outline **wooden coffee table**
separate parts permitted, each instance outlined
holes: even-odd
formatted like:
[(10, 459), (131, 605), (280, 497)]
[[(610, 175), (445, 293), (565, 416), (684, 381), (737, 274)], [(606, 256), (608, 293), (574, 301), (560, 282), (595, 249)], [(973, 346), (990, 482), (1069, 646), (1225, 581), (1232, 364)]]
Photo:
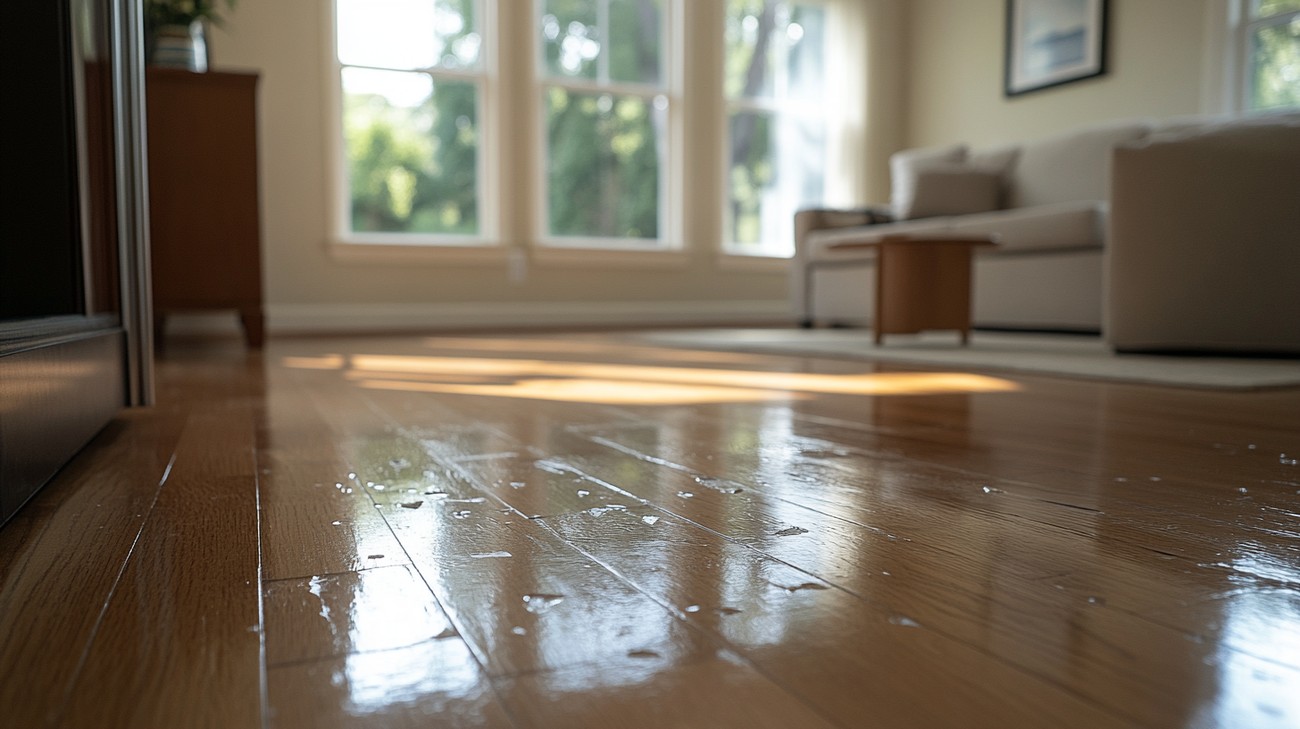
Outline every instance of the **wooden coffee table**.
[(875, 241), (847, 242), (830, 245), (831, 250), (877, 249), (875, 307), (873, 318), (874, 341), (879, 346), (885, 334), (914, 334), (926, 330), (954, 329), (960, 331), (962, 346), (968, 344), (971, 325), (971, 261), (974, 248), (997, 245), (992, 236), (935, 236), (915, 237), (901, 235), (885, 237)]

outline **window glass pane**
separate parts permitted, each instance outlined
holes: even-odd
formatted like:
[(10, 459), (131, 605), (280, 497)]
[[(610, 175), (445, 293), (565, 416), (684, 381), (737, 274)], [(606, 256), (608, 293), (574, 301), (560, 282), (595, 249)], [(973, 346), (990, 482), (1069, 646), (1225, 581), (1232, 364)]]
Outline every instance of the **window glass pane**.
[(728, 0), (725, 38), (727, 53), (725, 86), (727, 96), (731, 98), (747, 98), (770, 97), (774, 91), (770, 59), (773, 52), (772, 43), (775, 33), (777, 0)]
[(824, 196), (825, 179), (823, 159), (826, 142), (825, 124), (818, 118), (765, 112), (741, 111), (732, 114), (729, 121), (730, 145), (727, 219), (736, 251), (772, 255), (789, 255), (793, 253), (792, 227), (794, 214), (801, 207), (821, 202)]
[(602, 41), (597, 13), (598, 0), (544, 0), (541, 30), (546, 74), (553, 76), (594, 79), (598, 77), (598, 58), (600, 54)]
[(788, 72), (789, 84), (787, 89), (791, 97), (810, 100), (822, 98), (825, 88), (825, 51), (826, 45), (825, 8), (818, 5), (806, 6), (794, 6), (790, 13), (790, 22), (784, 26), (782, 42), (788, 49)]
[(1300, 16), (1290, 21), (1266, 26), (1257, 30), (1254, 34), (1252, 52), (1253, 76), (1250, 94), (1250, 106), (1254, 109), (1300, 106)]
[(1255, 17), (1265, 17), (1274, 14), (1296, 10), (1300, 10), (1300, 0), (1254, 0), (1254, 4), (1253, 13)]
[(400, 69), (447, 68), (470, 68), (478, 65), (481, 37), (475, 24), (475, 0), (338, 0), (338, 57), (342, 64)]
[(823, 94), (825, 33), (825, 8), (818, 4), (799, 4), (778, 0), (728, 0), (726, 27), (726, 92), (729, 98), (769, 99), (793, 97), (815, 99)]
[(545, 99), (549, 163), (547, 173), (549, 231), (551, 235), (608, 238), (653, 239), (659, 236), (660, 177), (663, 166), (662, 151), (667, 108), (667, 101), (612, 94), (579, 93), (557, 88), (546, 89)]
[(731, 236), (729, 247), (733, 252), (769, 255), (790, 255), (793, 251), (793, 215), (801, 206), (820, 204), (824, 198), (827, 134), (819, 103), (825, 96), (826, 8), (820, 3), (783, 0), (727, 0), (725, 92), (734, 101), (729, 113), (728, 192), (726, 219)]
[(661, 54), (662, 0), (609, 0), (609, 44), (610, 79), (614, 81), (653, 84), (659, 84), (662, 75)]
[(351, 201), (351, 231), (356, 232), (386, 232), (475, 234), (479, 228), (477, 203), (478, 93), (475, 83), (456, 81), (435, 81), (428, 74), (344, 68), (343, 73), (344, 133), (347, 155)]

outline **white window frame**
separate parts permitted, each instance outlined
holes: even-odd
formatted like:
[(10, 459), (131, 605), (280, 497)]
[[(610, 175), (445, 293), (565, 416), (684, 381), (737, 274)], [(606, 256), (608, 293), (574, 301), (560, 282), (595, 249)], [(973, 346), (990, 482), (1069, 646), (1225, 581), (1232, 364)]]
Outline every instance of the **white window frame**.
[(333, 209), (331, 237), (332, 248), (336, 257), (348, 260), (414, 261), (428, 256), (428, 252), (437, 250), (439, 259), (474, 261), (503, 259), (505, 251), (500, 250), (498, 160), (500, 128), (496, 97), (499, 41), (498, 0), (474, 0), (481, 41), (479, 67), (474, 69), (447, 69), (438, 67), (399, 71), (426, 74), (437, 84), (441, 80), (469, 82), (477, 86), (477, 118), (479, 139), (477, 152), (476, 189), (479, 229), (477, 234), (359, 232), (351, 230), (351, 193), (346, 145), (343, 128), (343, 102), (342, 73), (345, 68), (375, 68), (379, 70), (395, 70), (386, 68), (345, 65), (338, 58), (338, 0), (327, 0), (327, 42), (324, 49), (327, 57), (326, 92), (328, 126), (330, 191)]
[[(795, 101), (782, 96), (782, 87), (787, 85), (786, 68), (780, 67), (774, 80), (776, 91), (772, 97), (751, 99), (727, 95), (725, 85), (726, 54), (724, 46), (719, 72), (723, 91), (723, 107), (720, 121), (722, 129), (721, 180), (721, 206), (718, 212), (722, 225), (722, 238), (720, 245), (724, 263), (727, 267), (740, 270), (761, 270), (772, 267), (768, 262), (782, 266), (794, 256), (792, 239), (790, 252), (772, 251), (772, 241), (760, 241), (758, 250), (747, 249), (737, 240), (733, 222), (727, 212), (730, 201), (730, 184), (731, 167), (727, 152), (731, 144), (731, 117), (735, 112), (754, 112), (790, 116), (812, 120), (822, 120), (826, 126), (826, 144), (823, 150), (823, 171), (828, 189), (836, 182), (833, 178), (833, 142), (840, 115), (828, 108), (829, 99), (819, 104)], [(788, 0), (786, 2), (821, 5), (828, 21), (824, 65), (827, 72), (828, 87), (836, 76), (831, 57), (830, 23), (834, 20), (834, 3), (829, 0)], [(793, 214), (792, 210), (790, 229), (793, 238)], [(824, 193), (822, 204), (829, 204)]]
[[(679, 261), (678, 257), (658, 256), (682, 251), (681, 208), (682, 149), (684, 140), (681, 66), (684, 49), (680, 18), (684, 20), (682, 0), (665, 0), (663, 4), (663, 25), (660, 30), (661, 68), (662, 79), (659, 85), (608, 81), (608, 55), (603, 47), (599, 58), (599, 71), (597, 80), (547, 75), (545, 46), (539, 39), (545, 0), (532, 0), (532, 30), (534, 45), (532, 54), (534, 114), (534, 137), (537, 160), (535, 170), (536, 247), (546, 260), (574, 265), (601, 264), (609, 260), (605, 254), (627, 254), (628, 259), (647, 263), (656, 259)], [(658, 238), (653, 239), (615, 238), (595, 236), (554, 235), (550, 231), (548, 170), (549, 148), (547, 137), (546, 94), (550, 88), (559, 88), (573, 93), (636, 96), (653, 105), (659, 96), (667, 100), (665, 151), (659, 178)], [(609, 39), (608, 28), (602, 27), (601, 38)], [(583, 257), (585, 251), (596, 253), (594, 260)], [(572, 249), (572, 254), (560, 253), (565, 249)]]

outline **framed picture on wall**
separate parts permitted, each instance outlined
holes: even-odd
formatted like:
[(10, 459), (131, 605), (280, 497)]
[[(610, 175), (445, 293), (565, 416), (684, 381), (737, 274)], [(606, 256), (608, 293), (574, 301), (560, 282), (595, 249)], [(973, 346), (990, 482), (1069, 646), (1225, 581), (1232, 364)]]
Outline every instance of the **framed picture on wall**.
[(1009, 97), (1103, 75), (1106, 71), (1108, 0), (1007, 0), (1006, 10), (1005, 71), (1005, 95)]

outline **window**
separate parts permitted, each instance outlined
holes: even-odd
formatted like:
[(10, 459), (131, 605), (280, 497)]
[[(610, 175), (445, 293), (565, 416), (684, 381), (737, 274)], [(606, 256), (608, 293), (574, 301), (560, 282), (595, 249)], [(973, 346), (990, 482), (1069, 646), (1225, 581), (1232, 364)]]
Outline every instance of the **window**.
[(726, 27), (725, 89), (728, 101), (726, 165), (727, 207), (725, 213), (728, 252), (788, 257), (793, 252), (792, 219), (799, 206), (821, 203), (825, 195), (827, 159), (827, 116), (824, 111), (826, 66), (826, 8), (819, 3), (782, 0), (727, 0)]
[(670, 98), (665, 0), (540, 0), (540, 87), (544, 134), (543, 190), (544, 236), (548, 242), (662, 247), (666, 230)]
[(336, 0), (336, 32), (344, 164), (343, 239), (364, 234), (364, 240), (382, 242), (474, 241), (483, 237), (485, 224), (482, 115), (485, 69), (479, 0)]
[(1241, 51), (1244, 55), (1243, 64), (1245, 74), (1241, 97), (1242, 107), (1247, 110), (1258, 110), (1300, 106), (1300, 0), (1247, 0), (1247, 12), (1242, 25)]
[[(686, 244), (731, 256), (780, 258), (792, 254), (792, 215), (802, 205), (856, 203), (858, 167), (844, 161), (860, 154), (862, 61), (852, 50), (861, 47), (865, 13), (854, 0), (334, 0), (329, 44), (335, 52), (326, 92), (333, 98), (331, 157), (336, 208), (332, 252), (353, 260), (459, 261), (471, 265), (519, 265), (527, 259), (546, 265), (688, 265)], [(760, 260), (759, 269), (780, 263)]]

